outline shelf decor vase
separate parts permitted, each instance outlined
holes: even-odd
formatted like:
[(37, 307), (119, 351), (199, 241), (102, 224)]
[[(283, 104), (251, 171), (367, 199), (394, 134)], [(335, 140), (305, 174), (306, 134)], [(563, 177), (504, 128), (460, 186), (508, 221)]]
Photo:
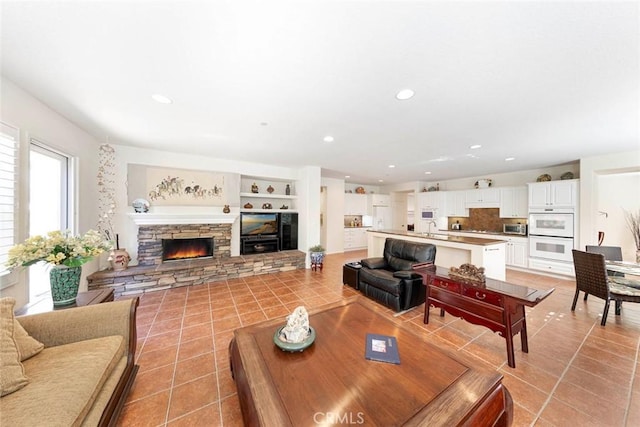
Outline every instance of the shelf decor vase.
[(69, 267), (62, 265), (56, 265), (51, 268), (49, 275), (50, 279), (51, 294), (54, 306), (60, 306), (69, 305), (75, 303), (79, 288), (82, 270), (82, 266), (73, 267)]
[(124, 249), (115, 249), (111, 251), (108, 259), (111, 265), (111, 266), (114, 271), (121, 271), (127, 269), (129, 263), (131, 259), (129, 253)]

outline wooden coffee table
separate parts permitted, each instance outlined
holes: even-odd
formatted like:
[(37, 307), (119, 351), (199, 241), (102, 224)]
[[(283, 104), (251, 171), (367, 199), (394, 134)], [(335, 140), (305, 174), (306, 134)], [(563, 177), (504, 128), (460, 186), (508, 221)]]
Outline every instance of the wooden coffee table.
[[(494, 371), (471, 366), (414, 333), (382, 313), (379, 306), (363, 297), (356, 297), (341, 303), (326, 306), (311, 314), (310, 323), (316, 332), (316, 341), (303, 352), (294, 353), (284, 352), (274, 345), (273, 338), (276, 329), (285, 323), (284, 319), (273, 320), (236, 330), (230, 345), (231, 368), (237, 387), (244, 423), (248, 426), (295, 426), (325, 424), (358, 424), (370, 426), (463, 425), (511, 425), (513, 410), (512, 398), (501, 382), (503, 376)], [(397, 365), (364, 359), (366, 333), (390, 335), (397, 337), (401, 363)]]
[(51, 311), (96, 304), (112, 301), (114, 300), (114, 293), (113, 289), (104, 289), (100, 290), (92, 290), (78, 293), (75, 304), (55, 307), (50, 296), (41, 300), (25, 306), (15, 312), (16, 317), (17, 316), (27, 315)]

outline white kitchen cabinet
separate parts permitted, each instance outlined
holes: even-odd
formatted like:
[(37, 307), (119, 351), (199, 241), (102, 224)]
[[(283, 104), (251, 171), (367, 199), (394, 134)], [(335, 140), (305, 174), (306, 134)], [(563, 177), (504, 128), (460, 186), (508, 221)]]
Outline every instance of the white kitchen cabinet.
[(370, 206), (382, 206), (386, 207), (390, 206), (390, 195), (384, 194), (377, 194), (373, 193), (375, 194), (369, 194), (367, 195), (368, 201)]
[(559, 181), (554, 181), (529, 183), (528, 196), (529, 208), (577, 208), (578, 199), (578, 180), (563, 180)]
[(518, 267), (527, 268), (528, 266), (528, 239), (524, 237), (509, 237), (507, 240), (505, 257), (505, 261), (506, 265)]
[(451, 217), (469, 217), (469, 212), (467, 208), (465, 208), (466, 200), (466, 191), (445, 191), (446, 197), (446, 216)]
[(529, 258), (529, 268), (534, 270), (538, 270), (553, 274), (565, 275), (570, 276), (574, 276), (575, 272), (574, 267), (572, 262), (565, 262), (536, 258)]
[(426, 209), (436, 210), (439, 215), (446, 216), (446, 196), (445, 192), (435, 191), (430, 192), (422, 192), (417, 194), (418, 204), (419, 210)]
[(344, 250), (352, 250), (363, 249), (367, 247), (367, 228), (346, 228), (344, 231)]
[(527, 187), (506, 187), (500, 189), (501, 193), (500, 198), (500, 209), (499, 216), (502, 218), (527, 218), (528, 214), (528, 202)]
[(345, 195), (345, 208), (344, 215), (367, 215), (367, 194), (347, 193)]
[(500, 201), (500, 190), (495, 188), (485, 188), (483, 189), (466, 190), (466, 195), (465, 208), (498, 208)]

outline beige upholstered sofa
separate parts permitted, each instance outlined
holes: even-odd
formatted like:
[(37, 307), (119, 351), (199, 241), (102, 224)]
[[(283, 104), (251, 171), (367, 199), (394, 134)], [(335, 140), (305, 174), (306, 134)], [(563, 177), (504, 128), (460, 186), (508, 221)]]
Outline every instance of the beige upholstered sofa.
[[(9, 356), (3, 347), (3, 388), (0, 400), (0, 426), (82, 426), (115, 425), (119, 414), (139, 368), (134, 362), (136, 343), (136, 311), (139, 300), (135, 298), (14, 318), (18, 354), (27, 352), (36, 354), (24, 359), (25, 354), (20, 355), (24, 378), (17, 383), (6, 385), (5, 380), (11, 371), (19, 374), (20, 367), (10, 366), (5, 362)], [(19, 326), (15, 326), (16, 320), (36, 342), (44, 344), (44, 349), (20, 350)], [(5, 326), (9, 324), (6, 306), (3, 314)], [(4, 327), (3, 343), (8, 334)]]

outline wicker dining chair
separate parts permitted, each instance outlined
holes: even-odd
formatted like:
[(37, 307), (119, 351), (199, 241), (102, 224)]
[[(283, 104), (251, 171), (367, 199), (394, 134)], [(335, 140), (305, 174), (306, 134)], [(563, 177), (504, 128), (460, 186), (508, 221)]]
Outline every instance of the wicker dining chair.
[(608, 277), (605, 262), (605, 255), (598, 253), (592, 253), (575, 250), (572, 250), (576, 280), (576, 289), (571, 310), (574, 311), (580, 291), (585, 292), (585, 301), (588, 294), (605, 300), (604, 310), (602, 316), (601, 325), (605, 326), (611, 300), (615, 301), (615, 314), (619, 316), (622, 302), (636, 302), (640, 303), (640, 282), (636, 282), (639, 287), (629, 286), (635, 282), (622, 278)]
[[(600, 253), (605, 256), (605, 260), (612, 261), (623, 261), (622, 248), (618, 246), (603, 246), (587, 245), (585, 248), (587, 252), (596, 253)], [(608, 276), (612, 276), (625, 277), (624, 273), (617, 272), (613, 271), (608, 271)]]

